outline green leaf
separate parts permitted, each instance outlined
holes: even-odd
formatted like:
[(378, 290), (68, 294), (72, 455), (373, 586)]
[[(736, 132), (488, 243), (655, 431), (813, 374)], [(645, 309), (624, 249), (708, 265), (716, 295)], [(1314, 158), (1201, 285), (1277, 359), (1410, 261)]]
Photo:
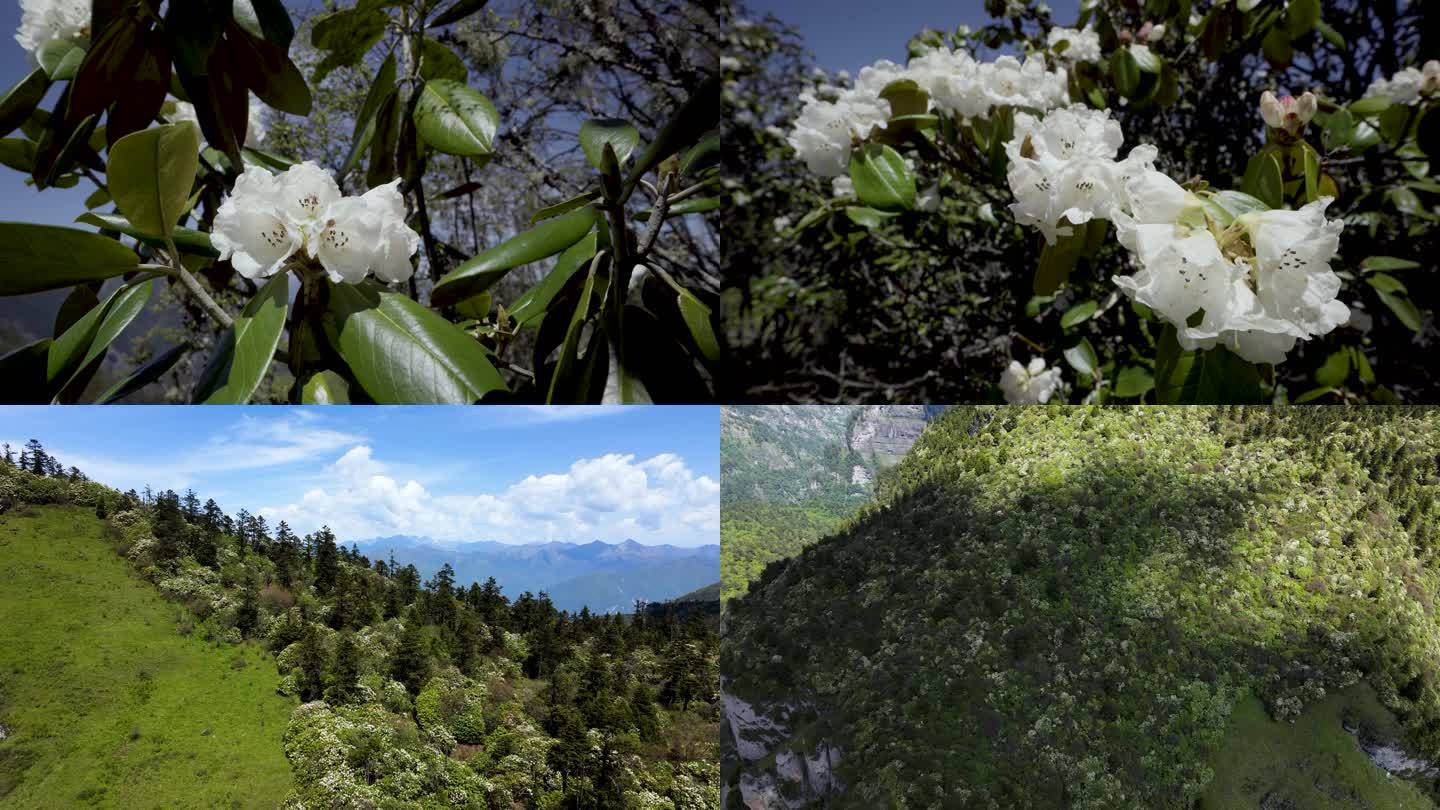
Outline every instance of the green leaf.
[(142, 232), (164, 236), (171, 234), (190, 194), (198, 164), (199, 132), (191, 122), (183, 122), (135, 132), (120, 139), (109, 150), (107, 169), (107, 184), (117, 206), (129, 222)]
[(1288, 67), (1293, 59), (1293, 45), (1283, 26), (1276, 25), (1270, 28), (1261, 43), (1262, 51), (1268, 63), (1277, 70)]
[(1159, 74), (1162, 69), (1163, 61), (1148, 46), (1140, 45), (1129, 45), (1128, 49), (1138, 68), (1142, 72), (1153, 74)]
[[(668, 219), (689, 214), (704, 213), (720, 209), (723, 203), (719, 196), (710, 197), (692, 197), (681, 201), (668, 209), (666, 215)], [(651, 209), (643, 209), (634, 215), (635, 221), (647, 222), (651, 214)]]
[(1397, 211), (1407, 214), (1414, 214), (1424, 211), (1423, 207), (1414, 191), (1404, 186), (1394, 186), (1387, 190), (1385, 194), (1386, 199)]
[(294, 26), (284, 5), (282, 0), (253, 0), (252, 5), (255, 11), (263, 36), (272, 43), (288, 50), (295, 32)]
[(340, 375), (331, 370), (322, 370), (312, 375), (306, 382), (302, 389), (301, 404), (332, 405), (350, 404), (348, 385)]
[(1351, 357), (1348, 347), (1332, 353), (1315, 373), (1315, 381), (1325, 386), (1337, 387), (1343, 384), (1350, 372)]
[(1303, 157), (1303, 168), (1305, 195), (1306, 202), (1314, 201), (1319, 195), (1319, 156), (1315, 149), (1307, 143), (1302, 142), (1301, 146)]
[(690, 292), (680, 288), (678, 295), (678, 303), (681, 314), (695, 343), (707, 360), (713, 363), (719, 363), (719, 345), (713, 328), (711, 310)]
[(461, 82), (445, 79), (438, 79), (425, 84), (414, 113), (415, 126), (419, 136), (436, 149), (447, 154), (463, 156), (483, 156), (492, 153), (494, 139), (499, 123), (498, 113), (486, 97)]
[(609, 346), (609, 369), (604, 393), (601, 400), (603, 404), (653, 404), (653, 399), (641, 380), (619, 362), (613, 346)]
[(1355, 346), (1351, 347), (1353, 361), (1357, 371), (1357, 375), (1361, 381), (1372, 385), (1376, 380), (1373, 370), (1362, 348)]
[(590, 165), (597, 169), (602, 169), (602, 155), (605, 144), (610, 144), (619, 163), (624, 163), (639, 143), (639, 131), (629, 122), (622, 119), (591, 119), (583, 123), (579, 131), (579, 142)]
[(100, 320), (93, 330), (83, 335), (85, 342), (79, 345), (85, 349), (83, 359), (73, 365), (68, 365), (75, 357), (61, 358), (58, 368), (53, 348), (67, 343), (67, 337), (87, 320), (88, 315), (79, 321), (53, 344), (50, 368), (52, 384), (62, 372), (68, 377), (58, 390), (63, 391), (71, 387), (88, 366), (100, 356), (139, 314), (149, 300), (153, 283), (146, 281), (117, 289), (103, 306), (91, 312), (101, 312)]
[(193, 399), (194, 403), (213, 404), (243, 404), (249, 401), (268, 370), (284, 329), (288, 306), (288, 273), (275, 276), (261, 288), (235, 320), (233, 327), (223, 333), (215, 352), (197, 384)]
[(136, 270), (140, 260), (133, 251), (116, 240), (78, 229), (18, 223), (0, 223), (0, 243), (6, 246), (5, 262), (0, 262), (0, 295), (9, 296), (67, 287), (77, 283), (106, 279)]
[(1258, 199), (1271, 209), (1282, 207), (1283, 201), (1283, 169), (1279, 158), (1272, 150), (1263, 150), (1249, 160), (1241, 186), (1241, 191)]
[(0, 136), (8, 135), (27, 121), (43, 99), (50, 85), (50, 81), (43, 68), (37, 68), (22, 79), (8, 91), (0, 102)]
[(34, 171), (36, 155), (36, 145), (31, 141), (20, 138), (0, 138), (0, 163), (10, 168), (28, 175)]
[[(560, 345), (555, 367), (552, 373), (546, 400), (547, 404), (554, 403), (562, 390), (562, 385), (569, 385), (579, 350), (579, 342), (585, 322), (589, 314), (589, 306), (594, 290), (596, 277), (593, 269), (587, 276), (575, 309), (572, 314), (563, 340)], [(596, 336), (592, 333), (592, 352)]]
[(1084, 242), (1077, 234), (1059, 236), (1054, 245), (1047, 243), (1042, 249), (1036, 273), (1033, 279), (1032, 291), (1035, 296), (1045, 296), (1052, 295), (1066, 283), (1079, 258)]
[(712, 75), (704, 81), (658, 132), (631, 170), (620, 198), (626, 200), (643, 175), (669, 156), (697, 142), (707, 133), (718, 126), (720, 103), (720, 81), (718, 75)]
[(472, 14), (484, 8), (489, 0), (458, 0), (455, 3), (429, 23), (427, 27), (432, 28), (450, 24), (459, 21)]
[(313, 100), (310, 89), (298, 67), (291, 61), (286, 49), (248, 31), (231, 29), (227, 37), (232, 56), (230, 60), (237, 74), (248, 88), (267, 105), (275, 109), (298, 116), (308, 116), (312, 110)]
[[(76, 222), (95, 226), (105, 230), (115, 231), (138, 239), (153, 246), (165, 247), (164, 238), (152, 233), (147, 233), (133, 226), (128, 220), (117, 214), (90, 212), (77, 217)], [(182, 252), (214, 258), (220, 254), (211, 243), (210, 233), (182, 227), (174, 227), (171, 235), (177, 246)]]
[(1118, 374), (1113, 392), (1115, 396), (1122, 398), (1132, 398), (1141, 396), (1153, 389), (1154, 385), (1153, 377), (1147, 369), (1139, 366), (1125, 366)]
[(1263, 201), (1239, 191), (1224, 190), (1202, 198), (1207, 214), (1222, 228), (1230, 226), (1235, 219), (1244, 214), (1253, 211), (1270, 209)]
[(1391, 276), (1384, 273), (1378, 273), (1366, 277), (1366, 281), (1375, 289), (1379, 297), (1404, 324), (1414, 332), (1419, 333), (1423, 322), (1422, 314), (1408, 296), (1408, 291), (1403, 283)]
[(1392, 271), (1417, 268), (1421, 266), (1419, 262), (1412, 260), (1386, 256), (1370, 256), (1361, 261), (1361, 269), (1365, 272)]
[(688, 150), (681, 163), (681, 174), (687, 176), (698, 173), (712, 166), (718, 166), (722, 155), (719, 133), (710, 133)]
[(86, 49), (72, 39), (52, 39), (42, 45), (37, 55), (39, 63), (51, 80), (59, 81), (73, 79), (85, 55)]
[(1322, 132), (1322, 140), (1327, 149), (1336, 149), (1347, 146), (1351, 143), (1355, 130), (1355, 122), (1353, 114), (1344, 108), (1340, 108), (1331, 114), (1326, 120)]
[(887, 220), (899, 216), (898, 212), (891, 212), (881, 211), (874, 208), (857, 206), (846, 206), (845, 211), (848, 218), (855, 223), (867, 228), (874, 228), (882, 224)]
[(891, 119), (927, 114), (929, 104), (929, 95), (918, 83), (911, 79), (901, 79), (889, 82), (880, 92), (880, 98), (890, 103)]
[(468, 70), (461, 58), (445, 45), (432, 39), (424, 38), (420, 44), (420, 63), (419, 70), (422, 80), (446, 79), (464, 83), (468, 76)]
[(1404, 138), (1411, 114), (1411, 109), (1408, 105), (1396, 104), (1387, 109), (1379, 116), (1379, 132), (1385, 140), (1393, 144), (1397, 144)]
[(1316, 22), (1316, 29), (1319, 30), (1323, 38), (1333, 46), (1340, 50), (1346, 50), (1347, 46), (1343, 37), (1331, 26), (1322, 20)]
[(317, 17), (311, 33), (312, 43), (317, 49), (329, 52), (317, 67), (314, 80), (317, 84), (336, 68), (355, 65), (384, 35), (389, 19), (385, 11), (359, 6)]
[(1291, 39), (1299, 38), (1313, 29), (1320, 20), (1321, 12), (1320, 0), (1290, 0), (1287, 14), (1286, 29)]
[(352, 137), (347, 155), (337, 176), (342, 179), (357, 165), (360, 156), (368, 145), (373, 131), (375, 117), (386, 100), (394, 93), (397, 68), (395, 56), (392, 51), (386, 57), (369, 88), (355, 121)]
[(563, 214), (589, 204), (600, 197), (600, 192), (591, 190), (539, 210), (533, 214), (530, 220), (531, 224)]
[(587, 206), (549, 220), (502, 243), (487, 250), (449, 273), (438, 281), (432, 292), (432, 305), (446, 306), (486, 290), (513, 268), (556, 254), (574, 244), (593, 228), (598, 220), (599, 212), (593, 207)]
[(1353, 116), (1368, 116), (1383, 112), (1390, 108), (1393, 104), (1392, 100), (1386, 95), (1366, 97), (1350, 103), (1347, 108)]
[(1336, 388), (1332, 386), (1323, 386), (1306, 392), (1293, 400), (1293, 404), (1302, 404), (1316, 400), (1328, 394), (1335, 392)]
[(1130, 97), (1135, 94), (1140, 84), (1140, 68), (1130, 48), (1124, 47), (1116, 50), (1112, 53), (1109, 62), (1111, 76), (1117, 91), (1123, 96)]
[(331, 286), (330, 305), (324, 322), (332, 344), (346, 362), (355, 380), (375, 402), (383, 404), (464, 404), (476, 402), (489, 391), (505, 389), (505, 382), (490, 362), (483, 347), (455, 325), (403, 295), (380, 291), (372, 287), (341, 284)]
[(1094, 300), (1086, 300), (1071, 307), (1062, 315), (1060, 323), (1063, 328), (1068, 329), (1091, 318), (1098, 309), (1098, 303)]
[(1069, 365), (1078, 373), (1088, 377), (1095, 376), (1099, 368), (1099, 362), (1092, 345), (1087, 338), (1082, 338), (1078, 343), (1064, 351), (1063, 355)]
[(906, 165), (902, 156), (890, 146), (879, 144), (867, 144), (857, 151), (850, 161), (850, 174), (856, 195), (860, 201), (870, 207), (885, 211), (907, 210), (913, 208), (916, 192), (914, 176)]
[(1258, 368), (1222, 347), (1201, 351), (1185, 351), (1179, 346), (1174, 325), (1167, 324), (1157, 347), (1154, 384), (1159, 404), (1259, 404), (1263, 401)]
[(168, 349), (117, 382), (96, 398), (95, 404), (112, 404), (140, 390), (167, 373), (190, 348), (188, 344), (182, 343)]
[(554, 298), (581, 267), (592, 260), (597, 250), (598, 234), (592, 231), (562, 253), (551, 271), (538, 283), (525, 292), (512, 303), (510, 314), (518, 328), (538, 325)]

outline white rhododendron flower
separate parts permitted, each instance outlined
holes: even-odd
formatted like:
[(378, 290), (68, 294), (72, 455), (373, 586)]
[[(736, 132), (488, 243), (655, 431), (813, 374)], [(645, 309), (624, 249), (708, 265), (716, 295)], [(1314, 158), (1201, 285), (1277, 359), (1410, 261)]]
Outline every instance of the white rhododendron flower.
[(1043, 357), (1034, 357), (1027, 366), (1023, 366), (1017, 361), (1012, 361), (1002, 374), (999, 385), (1008, 404), (1042, 404), (1048, 402), (1062, 384), (1061, 371), (1058, 367), (1047, 369)]
[(842, 175), (833, 179), (832, 184), (832, 197), (837, 198), (854, 198), (855, 196), (853, 181), (848, 175)]
[(839, 177), (847, 172), (852, 146), (887, 125), (891, 112), (890, 103), (879, 96), (886, 86), (898, 80), (911, 79), (929, 95), (931, 109), (966, 117), (986, 116), (994, 107), (1007, 105), (1043, 111), (1068, 103), (1067, 73), (1063, 70), (1048, 71), (1041, 59), (1021, 61), (1004, 55), (992, 63), (978, 63), (965, 52), (936, 48), (916, 58), (906, 68), (884, 60), (862, 69), (852, 88), (824, 88), (802, 94), (803, 110), (786, 140), (812, 172), (824, 177)]
[[(257, 145), (263, 142), (268, 132), (265, 108), (264, 104), (255, 96), (251, 95), (249, 99), (249, 111), (246, 137), (244, 145)], [(174, 102), (175, 112), (168, 117), (171, 123), (182, 121), (190, 121), (199, 127), (198, 117), (193, 104), (178, 100)], [(202, 137), (201, 146), (202, 151), (206, 144)]]
[(1068, 42), (1067, 46), (1057, 54), (1059, 59), (1069, 62), (1098, 62), (1101, 58), (1100, 38), (1097, 32), (1089, 28), (1078, 30), (1058, 27), (1050, 30), (1047, 36), (1047, 43), (1053, 52), (1060, 42)]
[[(1223, 345), (1251, 363), (1281, 363), (1297, 341), (1325, 334), (1349, 320), (1349, 308), (1335, 298), (1342, 282), (1327, 264), (1337, 251), (1342, 222), (1323, 218), (1331, 198), (1322, 198), (1297, 211), (1271, 210), (1245, 213), (1218, 239), (1207, 223), (1200, 201), (1162, 173), (1149, 170), (1131, 181), (1129, 191), (1135, 215), (1118, 214), (1115, 220), (1119, 239), (1132, 253), (1139, 269), (1133, 276), (1117, 276), (1112, 279), (1127, 296), (1147, 306), (1175, 327), (1179, 344), (1188, 351)], [(1190, 318), (1204, 311), (1199, 323), (1189, 324)]]
[(237, 180), (231, 193), (223, 200), (214, 220), (211, 236), (212, 245), (219, 251), (221, 260), (229, 259), (237, 272), (249, 279), (267, 278), (279, 271), (285, 262), (303, 245), (303, 235), (299, 229), (283, 215), (281, 182), (264, 168), (249, 166)]
[(15, 37), (18, 44), (29, 54), (32, 64), (38, 64), (38, 52), (46, 43), (56, 40), (71, 40), (84, 43), (90, 37), (91, 0), (20, 0), (21, 18)]
[(1412, 67), (1402, 69), (1388, 79), (1383, 78), (1377, 79), (1371, 84), (1365, 95), (1369, 97), (1376, 96), (1387, 97), (1392, 103), (1412, 105), (1418, 104), (1422, 98), (1434, 95), (1440, 90), (1440, 61), (1430, 59), (1419, 69)]
[(1120, 126), (1106, 111), (1092, 110), (1081, 104), (1051, 111), (1042, 120), (1022, 111), (1015, 118), (1014, 138), (1005, 146), (1009, 162), (1006, 178), (1017, 201), (1009, 206), (1019, 223), (1037, 227), (1051, 245), (1058, 237), (1072, 232), (1066, 223), (1077, 225), (1096, 219), (1113, 219), (1114, 212), (1128, 210), (1127, 182), (1152, 167), (1157, 153), (1153, 145), (1136, 146), (1124, 161), (1116, 161), (1123, 138)]
[(940, 203), (939, 187), (937, 183), (919, 191), (916, 196), (915, 203), (915, 210), (923, 212), (933, 212), (939, 209)]
[(333, 282), (358, 283), (372, 272), (384, 282), (404, 281), (414, 272), (410, 259), (419, 248), (420, 236), (404, 222), (404, 200), (398, 189), (399, 179), (375, 188), (358, 197), (344, 197), (331, 175), (312, 162), (297, 164), (278, 177), (259, 167), (248, 166), (217, 212), (211, 238), (222, 260), (229, 259), (238, 272), (250, 279), (266, 278), (282, 270), (287, 260), (300, 251), (318, 261)]

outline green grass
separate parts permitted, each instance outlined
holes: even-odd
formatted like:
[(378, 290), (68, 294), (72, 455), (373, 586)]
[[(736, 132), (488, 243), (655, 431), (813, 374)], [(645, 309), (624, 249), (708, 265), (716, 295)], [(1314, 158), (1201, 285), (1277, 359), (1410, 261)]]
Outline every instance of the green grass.
[(1259, 699), (1248, 695), (1238, 702), (1224, 741), (1210, 759), (1216, 775), (1203, 795), (1199, 810), (1255, 810), (1268, 797), (1267, 807), (1307, 810), (1352, 810), (1356, 808), (1386, 808), (1390, 810), (1430, 810), (1436, 806), (1412, 783), (1389, 776), (1366, 757), (1351, 734), (1344, 730), (1342, 720), (1367, 729), (1382, 739), (1400, 739), (1401, 732), (1393, 716), (1379, 703), (1372, 688), (1362, 684), (1309, 706), (1293, 724), (1271, 720)]
[(0, 716), (10, 735), (0, 746), (0, 807), (277, 807), (291, 786), (280, 740), (294, 702), (274, 693), (278, 678), (273, 664), (258, 648), (222, 646), (177, 634), (176, 619), (182, 608), (166, 601), (100, 538), (101, 523), (84, 509), (42, 508), (30, 516), (0, 516)]

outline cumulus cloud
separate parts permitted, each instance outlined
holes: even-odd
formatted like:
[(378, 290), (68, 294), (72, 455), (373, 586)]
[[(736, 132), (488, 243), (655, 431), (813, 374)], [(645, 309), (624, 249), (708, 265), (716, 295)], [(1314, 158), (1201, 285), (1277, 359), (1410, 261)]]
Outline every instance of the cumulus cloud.
[(695, 474), (677, 454), (663, 454), (640, 460), (633, 454), (611, 454), (574, 461), (566, 471), (526, 477), (497, 493), (435, 494), (415, 480), (400, 481), (390, 466), (375, 457), (369, 445), (356, 444), (325, 469), (326, 483), (307, 491), (295, 502), (264, 507), (260, 511), (273, 521), (283, 519), (298, 531), (310, 531), (326, 523), (343, 538), (355, 540), (395, 534), (418, 535), (453, 542), (496, 540), (504, 542), (618, 540), (695, 545), (718, 542), (719, 484), (709, 477)]

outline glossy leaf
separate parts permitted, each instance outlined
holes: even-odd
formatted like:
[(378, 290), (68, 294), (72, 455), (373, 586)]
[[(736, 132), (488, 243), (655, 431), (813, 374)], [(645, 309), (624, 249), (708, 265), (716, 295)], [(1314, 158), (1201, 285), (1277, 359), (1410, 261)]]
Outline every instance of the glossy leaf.
[(886, 221), (899, 215), (899, 212), (891, 212), (881, 211), (874, 208), (859, 206), (847, 206), (844, 213), (851, 221), (864, 227), (872, 229), (881, 225)]
[(1093, 347), (1087, 338), (1082, 338), (1078, 343), (1064, 351), (1063, 355), (1069, 365), (1078, 373), (1088, 377), (1096, 375), (1099, 368), (1099, 362)]
[(1125, 398), (1141, 397), (1154, 388), (1154, 378), (1147, 369), (1139, 366), (1126, 366), (1120, 370), (1116, 378), (1113, 392), (1116, 397)]
[(1406, 286), (1394, 277), (1384, 273), (1377, 273), (1365, 279), (1375, 290), (1382, 301), (1408, 328), (1417, 333), (1421, 330), (1423, 319), (1420, 312), (1409, 296)]
[(1091, 300), (1087, 300), (1070, 307), (1062, 316), (1060, 322), (1062, 328), (1069, 329), (1091, 318), (1098, 309), (1098, 302)]
[(614, 151), (617, 162), (624, 163), (639, 143), (639, 133), (632, 123), (621, 119), (592, 119), (584, 122), (579, 131), (579, 142), (586, 157), (591, 166), (597, 169), (602, 168), (602, 157), (604, 146), (608, 143)]
[(1117, 92), (1128, 98), (1134, 95), (1140, 86), (1140, 68), (1132, 52), (1128, 47), (1118, 49), (1112, 53), (1109, 62), (1111, 77)]
[(330, 370), (322, 370), (314, 374), (307, 380), (302, 389), (301, 402), (305, 404), (328, 405), (350, 404), (348, 385), (340, 375)]
[[(111, 214), (90, 212), (77, 217), (76, 222), (93, 225), (102, 229), (121, 233), (135, 238), (147, 244), (158, 247), (165, 247), (165, 242), (163, 238), (155, 234), (142, 231), (118, 214)], [(209, 233), (179, 226), (172, 229), (171, 237), (182, 252), (214, 258), (220, 254), (213, 246)]]
[[(52, 350), (51, 362), (52, 382), (56, 381), (58, 373), (68, 373), (68, 378), (60, 390), (68, 389), (83, 370), (100, 357), (123, 331), (140, 313), (149, 300), (153, 285), (152, 280), (119, 288), (99, 311), (103, 313), (83, 348), (83, 358), (72, 366), (62, 365), (60, 370), (56, 369), (55, 356)], [(84, 322), (83, 318), (55, 342), (54, 346), (60, 346), (69, 334)], [(64, 370), (73, 367), (73, 372)]]
[(532, 224), (542, 220), (552, 218), (584, 206), (600, 198), (600, 192), (591, 190), (541, 209), (533, 214), (530, 220)]
[(701, 172), (710, 167), (718, 165), (722, 154), (721, 149), (720, 137), (718, 133), (711, 133), (706, 135), (696, 144), (687, 151), (681, 163), (681, 173), (687, 176)]
[(555, 266), (541, 281), (518, 297), (511, 305), (510, 314), (518, 327), (536, 326), (555, 297), (580, 268), (588, 264), (597, 252), (598, 234), (591, 232), (563, 252), (557, 260)]
[[(593, 269), (587, 276), (576, 307), (571, 316), (550, 382), (546, 400), (547, 405), (561, 399), (565, 390), (573, 386), (574, 367), (579, 357), (579, 344), (584, 328), (585, 323), (589, 318), (591, 298), (600, 294), (595, 289), (597, 278)], [(592, 333), (588, 352), (607, 351), (604, 347), (597, 346), (597, 334)]]
[(332, 344), (346, 362), (354, 378), (375, 402), (385, 404), (471, 404), (492, 390), (503, 390), (506, 384), (480, 344), (455, 325), (403, 295), (379, 291), (371, 287), (341, 284), (331, 287), (330, 306), (326, 316), (326, 328)]
[(288, 306), (288, 273), (275, 275), (262, 287), (235, 320), (233, 327), (224, 332), (209, 363), (196, 387), (193, 402), (207, 404), (243, 404), (249, 401), (268, 370), (284, 329)]
[(696, 345), (710, 363), (719, 363), (719, 345), (713, 328), (711, 311), (690, 292), (682, 290), (678, 294), (678, 304), (682, 316)]
[(36, 68), (10, 89), (0, 101), (0, 136), (8, 135), (18, 127), (25, 123), (43, 99), (50, 85), (50, 81), (43, 68)]
[(857, 198), (870, 207), (883, 211), (909, 210), (914, 207), (916, 191), (914, 177), (900, 154), (888, 145), (868, 144), (851, 156), (850, 175)]
[(164, 236), (171, 234), (190, 194), (198, 164), (199, 132), (191, 122), (183, 122), (135, 132), (121, 139), (110, 149), (107, 172), (108, 187), (119, 209), (129, 222), (142, 232)]
[(441, 278), (432, 292), (432, 303), (438, 306), (446, 306), (486, 290), (513, 268), (559, 253), (574, 244), (593, 228), (598, 220), (598, 210), (588, 206), (543, 222), (537, 226), (485, 251)]
[(25, 174), (30, 174), (35, 169), (36, 149), (35, 144), (25, 139), (19, 138), (0, 138), (0, 164)]
[(420, 61), (419, 70), (422, 81), (428, 81), (438, 79), (446, 79), (464, 83), (468, 76), (468, 70), (462, 60), (446, 45), (429, 38), (423, 38), (420, 43)]
[(1222, 347), (1196, 352), (1185, 351), (1179, 346), (1174, 327), (1167, 324), (1157, 347), (1154, 383), (1158, 404), (1258, 404), (1263, 401), (1258, 368)]
[(50, 79), (57, 81), (73, 79), (85, 55), (85, 49), (72, 39), (52, 39), (42, 45), (37, 56), (39, 63)]
[(1370, 256), (1361, 261), (1361, 269), (1366, 272), (1391, 271), (1417, 268), (1421, 266), (1419, 262), (1412, 260), (1386, 256)]
[(190, 349), (189, 345), (184, 343), (171, 347), (117, 382), (96, 398), (96, 404), (111, 404), (131, 395), (157, 380), (170, 370)]
[(0, 264), (0, 295), (16, 295), (67, 287), (77, 283), (106, 279), (134, 271), (140, 262), (133, 251), (116, 240), (78, 229), (17, 223), (0, 223), (0, 243), (7, 247), (6, 261)]
[(1338, 387), (1344, 383), (1350, 372), (1351, 364), (1351, 356), (1348, 348), (1344, 348), (1331, 354), (1315, 373), (1315, 381), (1324, 386)]
[(421, 138), (440, 152), (462, 156), (483, 156), (491, 153), (494, 139), (499, 123), (498, 113), (488, 99), (477, 91), (460, 82), (446, 79), (438, 79), (425, 84), (414, 113), (415, 126)]
[(358, 6), (318, 17), (312, 29), (311, 37), (312, 43), (317, 49), (328, 52), (316, 69), (314, 80), (317, 84), (336, 68), (356, 65), (384, 35), (389, 19), (388, 15), (382, 10)]

